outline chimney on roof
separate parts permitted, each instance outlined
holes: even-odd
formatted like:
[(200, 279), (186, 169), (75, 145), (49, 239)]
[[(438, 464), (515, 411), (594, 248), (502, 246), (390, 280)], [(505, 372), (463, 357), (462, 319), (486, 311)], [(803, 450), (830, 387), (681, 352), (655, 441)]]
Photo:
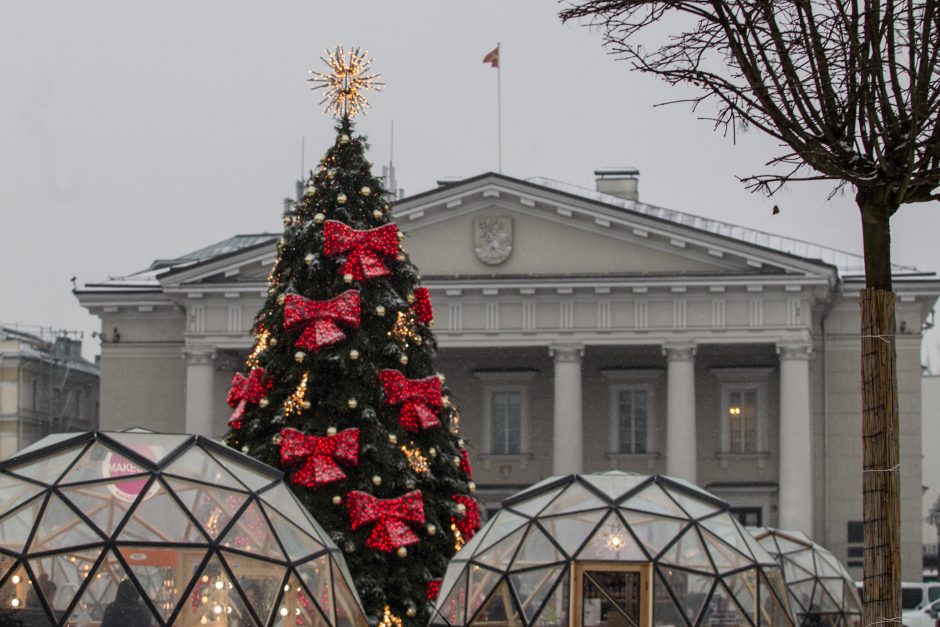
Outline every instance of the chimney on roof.
[(616, 168), (604, 168), (595, 170), (596, 184), (596, 191), (633, 201), (638, 201), (638, 180), (639, 172), (636, 168), (626, 167), (618, 167)]

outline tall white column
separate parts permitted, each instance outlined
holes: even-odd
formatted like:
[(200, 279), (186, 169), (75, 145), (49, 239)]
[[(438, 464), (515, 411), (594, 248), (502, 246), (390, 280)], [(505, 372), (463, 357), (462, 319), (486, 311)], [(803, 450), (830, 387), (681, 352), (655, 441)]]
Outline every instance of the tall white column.
[(681, 346), (663, 346), (663, 352), (667, 362), (667, 405), (666, 428), (666, 474), (672, 476), (684, 479), (692, 483), (697, 483), (697, 453), (695, 387), (695, 347), (690, 345)]
[(583, 347), (552, 347), (551, 354), (554, 359), (554, 410), (553, 433), (553, 474), (558, 475), (583, 472), (582, 376), (581, 366)]
[(810, 347), (806, 345), (785, 346), (778, 345), (780, 368), (780, 453), (779, 486), (779, 528), (787, 530), (799, 530), (813, 537), (812, 433), (811, 428), (809, 368)]
[(185, 428), (187, 433), (214, 437), (219, 434), (214, 433), (213, 421), (215, 370), (215, 352), (209, 349), (188, 349), (183, 352), (186, 359), (186, 401)]

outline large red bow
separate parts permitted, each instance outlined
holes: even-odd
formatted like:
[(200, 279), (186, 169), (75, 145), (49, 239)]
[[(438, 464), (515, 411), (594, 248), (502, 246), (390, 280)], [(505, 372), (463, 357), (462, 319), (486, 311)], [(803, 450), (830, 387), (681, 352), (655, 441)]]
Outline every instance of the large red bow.
[(258, 367), (252, 369), (247, 377), (241, 373), (235, 373), (233, 377), (231, 387), (226, 401), (234, 410), (228, 422), (229, 426), (237, 428), (236, 424), (241, 420), (248, 404), (257, 404), (273, 385), (266, 374), (264, 368)]
[(425, 520), (421, 490), (415, 490), (393, 499), (379, 499), (367, 493), (359, 491), (350, 491), (347, 496), (347, 504), (350, 515), (351, 527), (355, 530), (372, 522), (376, 523), (366, 541), (366, 547), (390, 552), (394, 549), (419, 542), (418, 536), (405, 524), (406, 522), (423, 524)]
[(465, 510), (463, 515), (452, 517), (452, 523), (460, 532), (465, 542), (469, 541), (479, 529), (481, 525), (481, 520), (478, 502), (472, 497), (465, 495), (457, 494), (450, 497), (456, 502), (464, 505)]
[(332, 345), (345, 340), (346, 336), (336, 323), (341, 323), (352, 329), (358, 329), (360, 322), (361, 308), (359, 291), (349, 290), (330, 300), (315, 301), (296, 294), (289, 294), (285, 297), (283, 323), (285, 330), (292, 331), (304, 325), (304, 331), (296, 341), (295, 346), (316, 352), (322, 347)]
[(347, 476), (336, 462), (354, 466), (358, 464), (359, 429), (353, 428), (343, 430), (334, 435), (322, 436), (309, 436), (293, 428), (286, 428), (281, 431), (280, 452), (281, 463), (287, 467), (303, 462), (302, 466), (293, 473), (292, 480), (297, 484), (316, 489), (329, 483), (343, 479)]
[(433, 319), (433, 309), (429, 294), (429, 290), (425, 287), (420, 287), (413, 290), (414, 300), (411, 307), (417, 320), (423, 324), (429, 324)]
[(389, 405), (401, 405), (399, 420), (400, 424), (407, 430), (411, 432), (417, 432), (420, 427), (426, 429), (441, 425), (437, 413), (431, 409), (439, 409), (442, 405), (441, 383), (438, 377), (433, 376), (422, 379), (407, 379), (400, 371), (389, 369), (379, 371), (378, 376), (384, 387), (385, 395), (385, 403)]
[(324, 235), (325, 239), (324, 252), (328, 257), (346, 253), (346, 262), (340, 267), (340, 273), (352, 275), (354, 279), (359, 281), (387, 275), (391, 273), (381, 258), (395, 256), (398, 252), (398, 229), (393, 223), (369, 230), (356, 230), (338, 221), (329, 220), (324, 223)]

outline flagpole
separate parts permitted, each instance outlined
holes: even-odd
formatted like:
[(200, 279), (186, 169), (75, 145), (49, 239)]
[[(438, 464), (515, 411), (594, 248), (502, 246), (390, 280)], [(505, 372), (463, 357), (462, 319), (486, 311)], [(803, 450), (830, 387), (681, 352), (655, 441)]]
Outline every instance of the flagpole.
[(498, 145), (498, 173), (502, 174), (502, 162), (501, 139), (501, 59), (499, 59), (500, 44), (498, 41), (497, 48), (497, 101)]

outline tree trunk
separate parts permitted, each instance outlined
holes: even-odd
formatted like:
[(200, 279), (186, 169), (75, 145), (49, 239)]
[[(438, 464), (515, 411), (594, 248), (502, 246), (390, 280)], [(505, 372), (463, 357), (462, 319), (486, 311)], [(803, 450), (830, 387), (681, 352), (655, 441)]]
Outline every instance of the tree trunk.
[(901, 609), (899, 418), (898, 412), (895, 340), (896, 327), (894, 294), (891, 290), (890, 239), (890, 217), (895, 208), (885, 201), (885, 194), (878, 195), (859, 191), (857, 201), (862, 213), (866, 284), (860, 295), (861, 319), (861, 359), (863, 418), (863, 469), (864, 551), (863, 575), (864, 581), (864, 603), (863, 624), (900, 623)]

